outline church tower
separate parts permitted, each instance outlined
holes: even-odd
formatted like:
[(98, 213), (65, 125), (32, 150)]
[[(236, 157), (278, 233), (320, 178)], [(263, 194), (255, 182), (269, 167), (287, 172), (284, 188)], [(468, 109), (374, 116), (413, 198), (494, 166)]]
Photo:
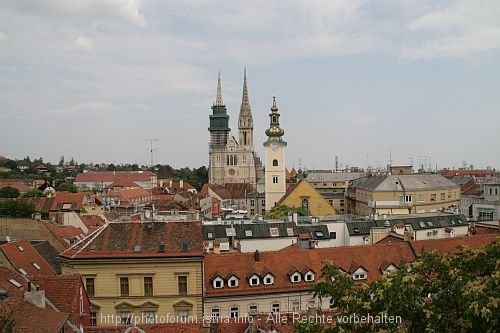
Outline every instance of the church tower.
[(244, 77), (243, 88), (242, 101), (240, 109), (238, 124), (239, 134), (239, 145), (245, 149), (253, 151), (253, 120), (249, 100), (248, 90), (247, 86), (246, 67), (244, 70)]
[(280, 116), (276, 102), (276, 98), (273, 96), (273, 103), (271, 108), (270, 119), (270, 127), (265, 132), (268, 138), (264, 143), (266, 159), (265, 160), (265, 207), (266, 211), (271, 210), (284, 195), (286, 191), (285, 154), (285, 150), (287, 143), (283, 140), (284, 130), (280, 128), (279, 121)]
[(209, 152), (209, 182), (215, 184), (220, 184), (224, 183), (225, 151), (230, 130), (229, 125), (229, 115), (227, 114), (227, 110), (222, 97), (220, 73), (219, 71), (218, 78), (216, 100), (212, 107), (212, 114), (209, 115), (210, 125), (208, 129), (210, 133)]

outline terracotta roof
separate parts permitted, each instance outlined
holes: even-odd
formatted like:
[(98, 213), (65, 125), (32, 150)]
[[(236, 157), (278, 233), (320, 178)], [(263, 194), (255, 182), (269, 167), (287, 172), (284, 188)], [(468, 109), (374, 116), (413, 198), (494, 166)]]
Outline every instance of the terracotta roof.
[(19, 240), (18, 241), (6, 243), (7, 244), (0, 245), (0, 249), (13, 267), (14, 267), (21, 273), (28, 276), (55, 275), (55, 271), (36, 250), (28, 240)]
[[(80, 275), (75, 274), (73, 275), (57, 275), (33, 278), (32, 282), (39, 286), (39, 289), (44, 290), (46, 296), (56, 307), (59, 311), (71, 314), (69, 320), (73, 323), (81, 323), (80, 308), (80, 291), (82, 291), (89, 308), (90, 306), (90, 302), (83, 286), (83, 282)], [(88, 321), (86, 325), (91, 324)]]
[(105, 224), (105, 222), (100, 216), (96, 215), (81, 215), (80, 217), (82, 221), (89, 230), (88, 233), (90, 233), (94, 231), (100, 227)]
[(138, 187), (139, 188), (134, 188), (122, 189), (118, 191), (120, 196), (121, 200), (130, 201), (136, 198), (141, 197), (152, 197), (151, 191), (146, 190), (142, 188)]
[[(24, 300), (24, 293), (28, 291), (28, 280), (21, 275), (10, 270), (4, 267), (0, 267), (0, 289), (7, 290), (9, 296), (5, 299), (0, 301), (0, 308), (7, 310), (8, 312), (12, 311), (12, 318), (15, 323), (15, 331), (21, 333), (46, 332), (59, 332), (64, 325), (69, 315), (69, 314), (52, 310), (48, 308), (40, 308)], [(15, 286), (8, 280), (14, 280), (20, 284), (20, 288)]]
[(130, 180), (134, 182), (148, 182), (154, 174), (149, 171), (104, 171), (100, 172), (94, 172), (80, 173), (76, 175), (75, 182), (90, 182), (94, 183), (99, 182), (113, 182), (118, 179), (126, 179)]
[(247, 197), (247, 194), (251, 193), (255, 191), (255, 188), (248, 183), (227, 183), (226, 185), (225, 183), (225, 188), (230, 192), (231, 198), (236, 199), (242, 199)]
[[(203, 323), (171, 323), (167, 324), (147, 325), (140, 325), (140, 330), (134, 327), (126, 327), (122, 326), (114, 327), (85, 327), (85, 333), (140, 333), (144, 332), (151, 333), (204, 333), (207, 331), (203, 327)], [(249, 324), (244, 322), (240, 317), (240, 322), (234, 319), (228, 319), (228, 321), (223, 321), (213, 326), (215, 328), (217, 333), (244, 333)], [(281, 333), (291, 333), (294, 331), (286, 330), (280, 330)], [(275, 325), (275, 327), (279, 327), (281, 325)]]
[(231, 193), (229, 191), (225, 186), (221, 185), (213, 184), (209, 184), (208, 187), (218, 196), (223, 200), (227, 199), (231, 199), (232, 197)]
[(62, 225), (54, 223), (41, 221), (42, 223), (49, 232), (50, 232), (60, 240), (69, 245), (73, 241), (78, 241), (84, 238), (85, 234), (81, 228), (77, 228), (73, 226), (69, 225)]
[(108, 223), (94, 233), (90, 235), (84, 240), (59, 255), (65, 258), (134, 258), (155, 257), (159, 258), (164, 257), (184, 257), (199, 256), (203, 255), (203, 243), (201, 225), (201, 221), (184, 221), (180, 222), (155, 222), (151, 223), (133, 222), (120, 222)]
[(35, 211), (40, 212), (44, 212), (48, 213), (50, 211), (55, 198), (41, 197), (33, 197), (29, 198), (21, 198), (17, 200), (31, 204), (35, 207)]
[(136, 183), (129, 179), (125, 178), (117, 178), (116, 180), (107, 186), (106, 187), (107, 189), (120, 188), (130, 188), (139, 187)]
[(11, 187), (17, 189), (21, 194), (26, 192), (34, 188), (23, 184), (11, 184), (5, 185), (1, 184), (0, 186), (0, 190), (1, 189), (5, 187)]
[(498, 235), (494, 234), (488, 235), (471, 236), (459, 237), (455, 237), (449, 238), (428, 240), (416, 241), (411, 242), (411, 245), (417, 255), (419, 255), (425, 251), (436, 251), (442, 254), (458, 254), (464, 252), (458, 248), (461, 246), (464, 246), (471, 249), (477, 249), (482, 247), (487, 244), (492, 243), (499, 240)]
[(380, 263), (384, 260), (399, 267), (401, 261), (410, 262), (416, 258), (409, 242), (394, 244), (385, 244), (369, 246), (353, 246), (332, 248), (310, 249), (301, 249), (294, 247), (290, 247), (284, 250), (260, 253), (259, 261), (255, 261), (255, 253), (243, 253), (209, 254), (205, 255), (204, 276), (212, 276), (216, 271), (224, 275), (231, 271), (242, 277), (247, 275), (248, 270), (260, 272), (266, 267), (275, 276), (274, 283), (270, 285), (260, 285), (260, 287), (251, 287), (247, 280), (240, 281), (238, 288), (227, 288), (215, 289), (209, 280), (205, 281), (206, 297), (228, 296), (272, 293), (279, 292), (304, 291), (309, 290), (320, 277), (316, 276), (315, 281), (309, 282), (292, 283), (289, 278), (290, 271), (309, 269), (315, 272), (320, 272), (326, 260), (332, 262), (347, 272), (355, 264), (354, 270), (361, 266), (368, 271), (368, 283), (377, 279), (382, 275), (379, 269)]
[(86, 194), (82, 193), (58, 192), (57, 192), (53, 202), (50, 210), (53, 211), (69, 210), (74, 211), (80, 211)]
[(487, 175), (493, 176), (497, 175), (497, 172), (493, 170), (447, 170), (443, 172), (440, 173), (445, 177), (450, 178), (456, 176), (471, 176), (482, 177), (489, 176)]

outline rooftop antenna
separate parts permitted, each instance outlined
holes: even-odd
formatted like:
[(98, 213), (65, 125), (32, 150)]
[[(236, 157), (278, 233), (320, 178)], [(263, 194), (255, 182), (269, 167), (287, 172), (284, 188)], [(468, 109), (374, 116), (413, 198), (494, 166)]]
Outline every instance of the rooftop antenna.
[(157, 152), (158, 150), (158, 148), (153, 148), (153, 142), (157, 142), (160, 140), (156, 138), (148, 138), (146, 139), (141, 139), (144, 141), (149, 141), (150, 145), (149, 149), (147, 150), (150, 150), (150, 157), (151, 159), (150, 164), (151, 162), (150, 167), (153, 168), (153, 164), (154, 160), (153, 158), (154, 152)]

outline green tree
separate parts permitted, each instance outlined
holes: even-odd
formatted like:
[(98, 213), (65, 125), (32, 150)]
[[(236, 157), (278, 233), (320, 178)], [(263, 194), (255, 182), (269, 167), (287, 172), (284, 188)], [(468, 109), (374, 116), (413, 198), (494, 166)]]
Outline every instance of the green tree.
[(0, 216), (23, 217), (31, 217), (34, 212), (34, 206), (30, 204), (23, 202), (12, 200), (7, 200), (9, 201), (0, 202)]
[(9, 186), (6, 186), (0, 189), (0, 198), (18, 198), (20, 194), (19, 190), (13, 187)]
[[(330, 278), (340, 272), (336, 267), (328, 264), (322, 269), (325, 279), (314, 286), (314, 294), (319, 298), (330, 297), (335, 300), (332, 305), (341, 314), (347, 315), (398, 316), (402, 319), (402, 323), (392, 323), (388, 322), (372, 323), (353, 322), (340, 324), (334, 327), (323, 328), (323, 332), (441, 332), (500, 332), (500, 242), (497, 241), (478, 250), (466, 250), (459, 256), (444, 255), (433, 252), (424, 252), (416, 261), (388, 274), (375, 282), (354, 288), (342, 278)], [(305, 333), (308, 325), (297, 327), (297, 332)]]
[(5, 307), (2, 307), (0, 311), (0, 333), (14, 333), (15, 331), (15, 322), (13, 318), (12, 317), (12, 311), (8, 311)]
[(293, 213), (295, 212), (300, 216), (308, 216), (309, 214), (305, 209), (301, 208), (294, 208), (284, 205), (276, 205), (267, 213), (265, 217), (271, 219), (279, 219), (288, 216), (289, 213)]
[(77, 187), (72, 184), (67, 182), (63, 182), (58, 185), (56, 189), (58, 191), (65, 191), (73, 193), (76, 193), (77, 191)]
[(45, 197), (46, 195), (44, 192), (38, 189), (33, 189), (26, 192), (22, 195), (23, 198), (38, 197)]

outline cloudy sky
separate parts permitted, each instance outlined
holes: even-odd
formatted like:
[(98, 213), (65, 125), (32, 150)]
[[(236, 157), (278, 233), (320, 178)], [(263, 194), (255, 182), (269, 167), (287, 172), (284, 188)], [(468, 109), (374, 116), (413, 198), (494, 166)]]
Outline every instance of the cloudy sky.
[(216, 94), (217, 72), (221, 72), (223, 96), (228, 109), (233, 134), (237, 135), (237, 118), (241, 101), (243, 69), (247, 67), (250, 100), (254, 118), (256, 150), (262, 155), (272, 96), (276, 96), (287, 143), (287, 165), (312, 169), (332, 168), (337, 155), (342, 166), (384, 166), (392, 156), (394, 163), (460, 168), (464, 162), (477, 168), (500, 167), (500, 2), (493, 0), (376, 0), (288, 0), (284, 1), (154, 0), (0, 0), (0, 154), (12, 158), (31, 157), (57, 163), (61, 155), (81, 162), (150, 163), (150, 142), (143, 139), (154, 139), (154, 163), (167, 163), (175, 167), (207, 165), (208, 156), (208, 117)]

